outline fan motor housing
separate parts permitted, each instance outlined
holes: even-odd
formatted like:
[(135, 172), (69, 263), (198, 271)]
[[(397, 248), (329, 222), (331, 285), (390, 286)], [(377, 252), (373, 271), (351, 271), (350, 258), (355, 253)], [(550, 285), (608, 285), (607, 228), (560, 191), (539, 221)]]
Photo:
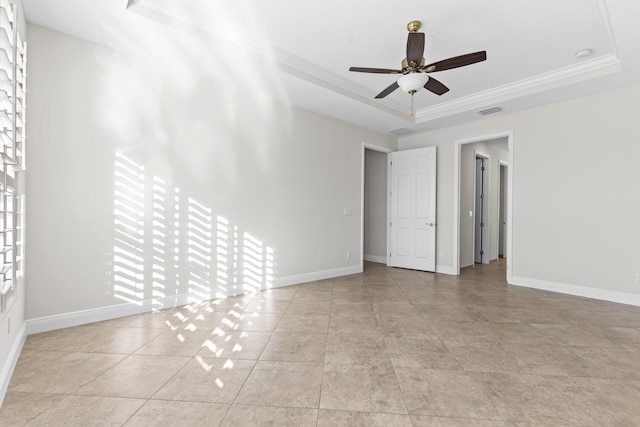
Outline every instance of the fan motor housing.
[(411, 67), (408, 62), (407, 58), (403, 59), (402, 62), (402, 74), (406, 74), (412, 71), (419, 71), (419, 69), (425, 65), (425, 59), (423, 56), (420, 62), (420, 63), (415, 66), (416, 67)]

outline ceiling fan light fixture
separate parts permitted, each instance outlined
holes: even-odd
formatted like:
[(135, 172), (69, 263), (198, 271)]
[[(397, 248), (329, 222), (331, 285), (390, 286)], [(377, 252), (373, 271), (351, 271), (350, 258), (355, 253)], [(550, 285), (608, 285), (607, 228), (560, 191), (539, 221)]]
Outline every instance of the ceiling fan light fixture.
[(427, 82), (429, 78), (428, 74), (420, 73), (410, 73), (400, 77), (397, 82), (401, 89), (407, 93), (413, 94), (423, 88)]
[(427, 74), (437, 71), (442, 71), (462, 67), (487, 60), (486, 51), (479, 51), (453, 57), (435, 62), (429, 65), (425, 65), (425, 34), (418, 31), (421, 25), (420, 21), (411, 21), (407, 27), (409, 33), (407, 37), (406, 56), (402, 63), (401, 69), (372, 68), (364, 67), (350, 67), (348, 71), (381, 74), (402, 74), (399, 78), (375, 96), (375, 100), (384, 98), (399, 88), (411, 95), (411, 117), (415, 114), (413, 95), (423, 87), (428, 91), (440, 96), (448, 92), (448, 87), (434, 78), (430, 78)]

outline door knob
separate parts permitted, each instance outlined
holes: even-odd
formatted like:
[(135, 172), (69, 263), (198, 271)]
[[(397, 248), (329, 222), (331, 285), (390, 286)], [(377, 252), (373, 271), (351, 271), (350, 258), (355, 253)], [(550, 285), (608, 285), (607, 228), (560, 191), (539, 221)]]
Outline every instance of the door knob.
[(435, 225), (432, 223), (426, 223), (425, 225), (433, 227)]

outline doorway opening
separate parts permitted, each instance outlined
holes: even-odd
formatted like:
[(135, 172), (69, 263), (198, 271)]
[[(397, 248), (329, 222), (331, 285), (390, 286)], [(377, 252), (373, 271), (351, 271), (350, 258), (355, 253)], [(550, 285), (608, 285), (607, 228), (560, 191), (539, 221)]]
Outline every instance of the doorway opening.
[(364, 269), (364, 261), (387, 264), (387, 193), (388, 181), (387, 154), (394, 151), (388, 148), (367, 143), (363, 143), (362, 147), (361, 208), (361, 251), (360, 256), (361, 268)]
[[(511, 228), (513, 164), (513, 131), (498, 133), (455, 141), (456, 156), (454, 160), (454, 227), (453, 232), (454, 274), (460, 274), (460, 268), (474, 265), (477, 261), (485, 264), (500, 258), (500, 253), (506, 258), (507, 282), (511, 281), (511, 265), (512, 237)], [(476, 187), (485, 189), (482, 200), (476, 197)], [(503, 179), (500, 178), (500, 166), (503, 166)], [(482, 172), (482, 165), (485, 169), (484, 176), (476, 172)], [(499, 216), (502, 210), (504, 217)], [(476, 241), (476, 229), (478, 237)]]

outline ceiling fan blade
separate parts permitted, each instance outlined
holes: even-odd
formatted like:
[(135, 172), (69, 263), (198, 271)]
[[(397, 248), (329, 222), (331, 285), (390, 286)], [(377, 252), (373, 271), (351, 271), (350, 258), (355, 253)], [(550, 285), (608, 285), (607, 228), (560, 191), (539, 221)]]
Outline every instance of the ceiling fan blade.
[(427, 82), (424, 86), (424, 88), (437, 95), (442, 95), (450, 90), (449, 89), (449, 88), (439, 81), (429, 76), (429, 80)]
[(411, 61), (418, 65), (420, 64), (423, 56), (425, 44), (425, 34), (417, 32), (411, 32), (408, 34), (406, 54), (407, 61), (411, 66)]
[(439, 61), (425, 66), (421, 68), (423, 70), (427, 72), (434, 72), (456, 68), (469, 65), (486, 60), (486, 51), (481, 51), (454, 57)]
[(370, 73), (391, 74), (399, 74), (403, 71), (399, 70), (390, 69), (376, 68), (354, 67), (350, 67), (348, 71), (359, 72)]
[(397, 82), (393, 82), (393, 83), (377, 95), (374, 97), (377, 99), (384, 98), (395, 90), (399, 88), (399, 86)]

